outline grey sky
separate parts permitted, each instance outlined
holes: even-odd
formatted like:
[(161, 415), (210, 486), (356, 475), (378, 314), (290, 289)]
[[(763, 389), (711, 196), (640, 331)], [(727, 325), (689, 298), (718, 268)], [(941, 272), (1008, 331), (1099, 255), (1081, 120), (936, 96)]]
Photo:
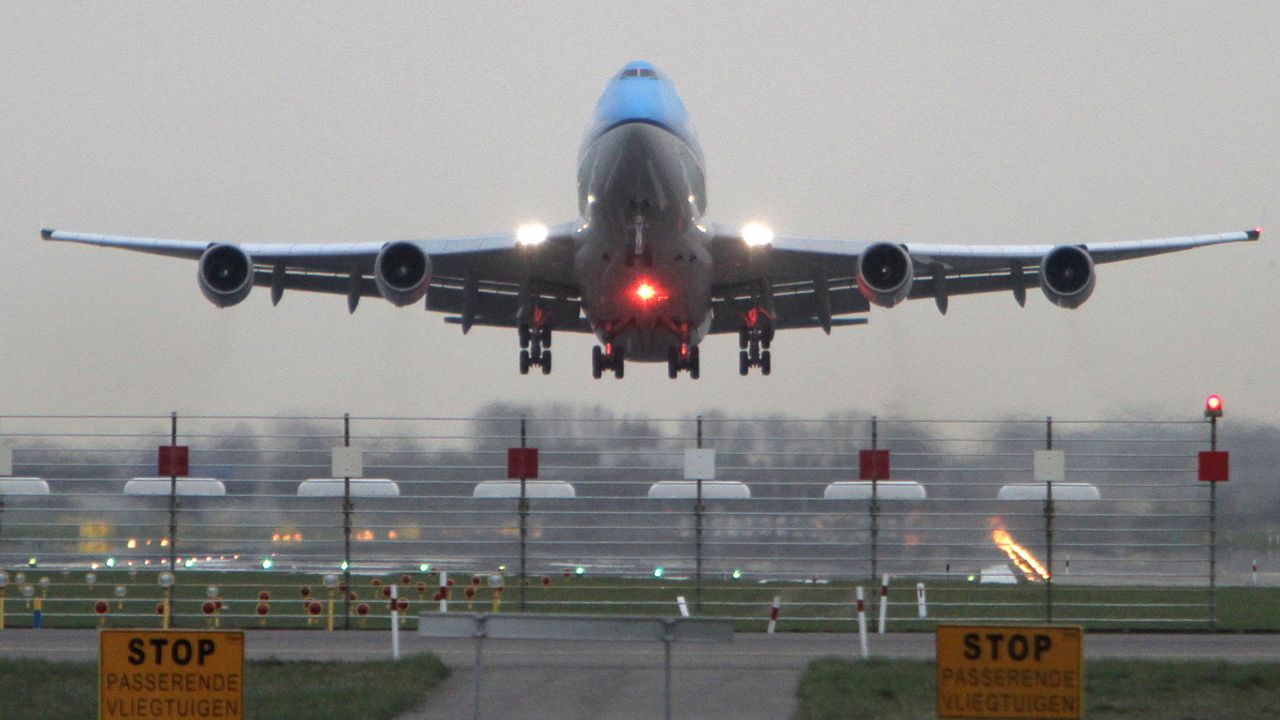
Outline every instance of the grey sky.
[[(1226, 395), (1229, 413), (1276, 422), (1280, 415), (1276, 278), (1280, 256), (1280, 5), (1185, 3), (863, 5), (689, 4), (533, 4), (521, 11), (410, 4), (0, 4), (0, 309), (0, 412), (121, 412), (465, 414), (488, 400), (596, 402), (626, 413), (680, 414), (718, 407), (735, 414), (774, 412), (810, 415), (855, 407), (886, 415), (1101, 417), (1127, 413), (1193, 416), (1209, 390)], [(274, 310), (261, 288), (238, 307), (218, 311), (197, 292), (193, 263), (38, 241), (36, 221), (71, 230), (193, 239), (328, 242), (469, 234), (573, 217), (576, 148), (593, 102), (612, 71), (640, 57), (670, 73), (691, 111), (707, 154), (710, 216), (725, 223), (764, 218), (779, 232), (923, 242), (1071, 242), (1243, 230), (1269, 215), (1275, 229), (1260, 242), (1102, 267), (1093, 300), (1074, 313), (1054, 308), (1036, 291), (1021, 310), (1008, 295), (954, 298), (944, 319), (927, 300), (873, 313), (868, 327), (779, 334), (772, 377), (739, 378), (733, 337), (706, 341), (701, 381), (668, 381), (664, 365), (631, 364), (624, 382), (590, 379), (590, 337), (557, 336), (553, 376), (518, 376), (515, 332), (480, 328), (465, 337), (434, 315), (369, 299), (350, 317), (343, 298), (292, 293)]]

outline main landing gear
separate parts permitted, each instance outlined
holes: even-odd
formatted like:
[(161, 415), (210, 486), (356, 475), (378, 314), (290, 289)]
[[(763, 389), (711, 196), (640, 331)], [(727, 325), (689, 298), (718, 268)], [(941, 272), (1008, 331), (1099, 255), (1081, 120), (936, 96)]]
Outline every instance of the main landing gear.
[(520, 374), (528, 375), (531, 366), (539, 366), (542, 370), (542, 374), (549, 375), (552, 368), (552, 352), (548, 349), (551, 345), (552, 335), (551, 328), (546, 326), (535, 327), (522, 323), (518, 327), (518, 332), (521, 349), (519, 359)]
[(593, 347), (592, 358), (592, 374), (594, 379), (600, 379), (605, 370), (611, 370), (616, 378), (620, 379), (624, 377), (625, 361), (625, 355), (623, 347), (617, 346), (612, 343), (607, 343), (603, 349), (598, 345)]
[(747, 376), (751, 367), (759, 367), (763, 375), (768, 376), (771, 371), (771, 353), (769, 349), (775, 332), (771, 326), (742, 327), (739, 332), (739, 371), (742, 376)]
[(670, 379), (675, 379), (681, 370), (688, 370), (691, 378), (697, 380), (700, 376), (700, 355), (698, 346), (682, 343), (680, 347), (670, 347), (668, 351), (668, 375)]

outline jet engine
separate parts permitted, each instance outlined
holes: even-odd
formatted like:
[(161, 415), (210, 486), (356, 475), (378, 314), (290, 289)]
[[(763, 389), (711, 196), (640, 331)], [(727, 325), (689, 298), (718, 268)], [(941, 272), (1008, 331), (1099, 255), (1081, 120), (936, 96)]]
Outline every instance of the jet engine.
[(248, 296), (253, 286), (253, 263), (249, 255), (237, 246), (228, 244), (215, 244), (207, 248), (200, 257), (197, 270), (198, 284), (204, 296), (217, 307), (224, 308), (238, 304)]
[(374, 274), (375, 282), (381, 296), (397, 306), (405, 306), (418, 302), (426, 295), (430, 279), (432, 267), (430, 259), (422, 249), (411, 242), (400, 241), (388, 244), (380, 251), (375, 261)]
[(1084, 303), (1091, 295), (1095, 285), (1096, 275), (1092, 258), (1083, 247), (1068, 245), (1060, 245), (1051, 249), (1042, 259), (1040, 265), (1040, 282), (1044, 295), (1057, 306), (1069, 309), (1075, 309)]
[(903, 247), (888, 243), (875, 243), (867, 248), (858, 258), (857, 275), (856, 279), (861, 294), (870, 302), (885, 308), (893, 307), (908, 297), (913, 281), (913, 264), (909, 255)]

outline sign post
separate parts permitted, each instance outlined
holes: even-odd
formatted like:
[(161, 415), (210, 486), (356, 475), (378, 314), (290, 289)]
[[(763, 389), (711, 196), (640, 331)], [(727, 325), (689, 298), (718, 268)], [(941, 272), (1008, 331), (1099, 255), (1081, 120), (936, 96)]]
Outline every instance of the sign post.
[(99, 720), (120, 720), (144, 717), (214, 717), (234, 719), (244, 718), (244, 635), (242, 631), (162, 631), (105, 629), (100, 631), (99, 698)]
[(938, 625), (936, 637), (937, 676), (937, 713), (939, 718), (950, 719), (956, 718), (1078, 720), (1083, 717), (1083, 628), (1076, 626), (975, 626)]

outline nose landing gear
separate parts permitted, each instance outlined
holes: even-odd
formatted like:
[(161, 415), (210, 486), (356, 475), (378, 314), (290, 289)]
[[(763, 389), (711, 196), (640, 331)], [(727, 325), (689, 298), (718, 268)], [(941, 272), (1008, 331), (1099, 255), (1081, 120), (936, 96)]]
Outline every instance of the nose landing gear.
[(700, 376), (700, 355), (698, 346), (683, 343), (678, 347), (669, 347), (668, 352), (668, 375), (670, 379), (675, 379), (681, 370), (688, 370), (691, 378), (697, 380)]
[(592, 372), (593, 378), (598, 379), (602, 377), (605, 370), (611, 370), (616, 378), (620, 379), (624, 377), (625, 363), (625, 356), (624, 349), (620, 346), (616, 346), (612, 343), (607, 343), (603, 349), (598, 345), (593, 347), (592, 358)]
[(518, 333), (521, 349), (519, 360), (519, 366), (521, 375), (528, 375), (531, 366), (541, 367), (543, 375), (549, 375), (552, 368), (552, 354), (550, 350), (545, 348), (550, 348), (552, 333), (551, 328), (546, 326), (531, 326), (522, 322), (518, 327)]

